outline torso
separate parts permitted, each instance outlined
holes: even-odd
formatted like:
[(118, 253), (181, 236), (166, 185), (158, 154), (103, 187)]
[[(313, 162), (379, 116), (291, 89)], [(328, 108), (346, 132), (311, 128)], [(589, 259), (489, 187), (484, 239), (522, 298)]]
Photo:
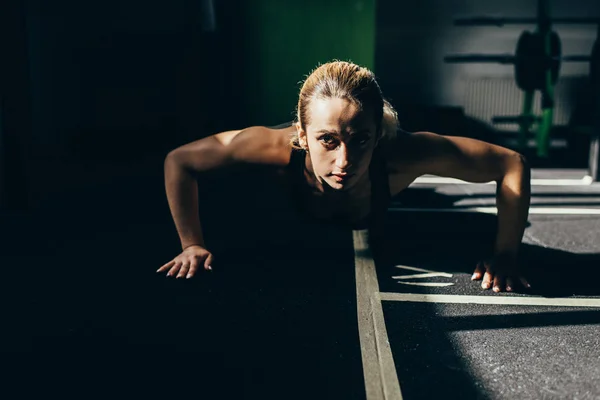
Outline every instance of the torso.
[[(373, 163), (382, 162), (374, 168), (384, 165), (381, 170), (371, 171), (360, 184), (361, 189), (355, 195), (346, 197), (342, 194), (338, 197), (328, 197), (315, 190), (311, 190), (305, 182), (301, 182), (306, 188), (300, 192), (296, 192), (296, 196), (302, 196), (302, 208), (312, 216), (320, 220), (339, 221), (350, 224), (358, 224), (368, 218), (373, 212), (374, 207), (387, 207), (386, 201), (408, 187), (418, 177), (410, 171), (410, 165), (400, 166), (398, 162), (391, 161), (390, 156), (402, 157), (394, 152), (377, 151), (373, 159)], [(306, 157), (305, 152), (293, 149), (289, 142), (289, 137), (295, 132), (295, 126), (282, 126), (270, 128), (282, 137), (281, 146), (281, 151), (287, 153), (288, 161), (286, 168), (282, 169), (289, 176), (292, 181), (300, 178), (305, 179), (300, 174), (299, 167), (291, 165), (294, 163), (298, 163)], [(374, 200), (383, 204), (372, 205)], [(406, 146), (397, 146), (407, 151)], [(374, 191), (379, 191), (374, 198)], [(383, 189), (386, 193), (381, 193)]]
[(307, 199), (305, 208), (315, 217), (324, 220), (338, 220), (347, 222), (352, 224), (362, 221), (368, 217), (371, 211), (372, 201), (372, 184), (370, 179), (365, 179), (360, 188), (360, 195), (349, 197), (340, 196), (336, 198), (326, 197), (319, 193), (313, 193)]

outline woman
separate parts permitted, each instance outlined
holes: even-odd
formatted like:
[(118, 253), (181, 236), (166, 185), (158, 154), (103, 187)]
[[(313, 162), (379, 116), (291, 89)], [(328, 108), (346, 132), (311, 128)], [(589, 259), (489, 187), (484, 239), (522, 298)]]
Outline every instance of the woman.
[(519, 285), (530, 286), (517, 267), (517, 254), (526, 224), (530, 199), (530, 171), (522, 155), (511, 150), (469, 138), (444, 136), (429, 132), (410, 133), (399, 130), (396, 112), (383, 96), (373, 73), (367, 69), (348, 62), (335, 61), (319, 66), (306, 79), (300, 91), (296, 122), (272, 128), (257, 126), (241, 130), (223, 132), (182, 146), (169, 153), (165, 161), (165, 178), (168, 201), (183, 249), (182, 253), (156, 271), (168, 271), (167, 276), (192, 278), (201, 267), (212, 270), (213, 256), (205, 246), (198, 211), (197, 181), (192, 175), (240, 163), (263, 164), (282, 169), (295, 189), (295, 197), (309, 215), (358, 228), (373, 227), (374, 221), (385, 212), (388, 200), (406, 188), (418, 177), (427, 174), (450, 177), (476, 183), (497, 181), (498, 232), (492, 259), (479, 262), (471, 279), (482, 280), (482, 288), (497, 291), (512, 291)]

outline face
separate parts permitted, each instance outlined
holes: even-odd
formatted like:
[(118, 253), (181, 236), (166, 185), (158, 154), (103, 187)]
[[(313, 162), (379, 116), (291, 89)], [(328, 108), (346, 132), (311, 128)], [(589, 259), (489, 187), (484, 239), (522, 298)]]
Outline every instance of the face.
[(346, 190), (353, 187), (368, 171), (373, 151), (376, 144), (376, 126), (372, 113), (367, 110), (361, 111), (355, 104), (344, 99), (330, 98), (313, 100), (309, 106), (310, 123), (304, 132), (298, 124), (300, 144), (308, 150), (312, 171), (323, 189)]

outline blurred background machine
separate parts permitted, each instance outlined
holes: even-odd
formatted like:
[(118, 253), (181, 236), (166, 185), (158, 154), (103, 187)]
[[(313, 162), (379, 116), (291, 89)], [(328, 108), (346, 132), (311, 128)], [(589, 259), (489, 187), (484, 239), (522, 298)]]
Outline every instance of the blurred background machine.
[[(454, 21), (457, 26), (485, 26), (500, 27), (510, 24), (518, 25), (531, 24), (535, 26), (533, 31), (525, 30), (520, 34), (514, 53), (500, 54), (474, 54), (448, 55), (443, 59), (449, 63), (488, 63), (509, 64), (514, 66), (514, 80), (518, 89), (522, 91), (522, 99), (521, 112), (517, 115), (500, 115), (491, 117), (492, 123), (498, 125), (518, 124), (518, 137), (516, 148), (523, 152), (527, 148), (530, 137), (535, 137), (534, 144), (539, 157), (548, 158), (554, 128), (563, 124), (568, 117), (563, 109), (559, 121), (555, 116), (557, 101), (556, 87), (559, 79), (562, 62), (584, 62), (589, 64), (588, 84), (590, 89), (587, 101), (590, 105), (585, 121), (578, 121), (571, 125), (567, 138), (568, 145), (574, 146), (577, 141), (576, 135), (587, 135), (590, 149), (588, 162), (590, 175), (594, 181), (598, 181), (598, 145), (599, 135), (597, 123), (600, 98), (599, 74), (600, 41), (597, 36), (590, 54), (563, 55), (561, 39), (558, 32), (553, 30), (553, 24), (568, 24), (575, 25), (590, 24), (595, 26), (600, 37), (600, 18), (580, 17), (552, 17), (549, 0), (537, 0), (537, 14), (534, 18), (512, 17), (496, 17), (486, 16), (463, 18), (458, 18)], [(539, 94), (538, 102), (534, 111), (535, 93)]]

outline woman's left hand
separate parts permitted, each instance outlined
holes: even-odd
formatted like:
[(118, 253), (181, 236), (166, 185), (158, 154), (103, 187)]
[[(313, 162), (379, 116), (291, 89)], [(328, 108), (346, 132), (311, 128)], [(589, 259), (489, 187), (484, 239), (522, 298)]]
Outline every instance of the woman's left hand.
[(528, 281), (522, 274), (519, 267), (519, 263), (516, 256), (510, 255), (497, 255), (489, 259), (478, 262), (473, 275), (471, 279), (475, 281), (482, 280), (481, 288), (486, 289), (493, 288), (493, 292), (501, 292), (505, 291), (510, 292), (516, 290), (518, 285), (528, 289), (531, 287)]

